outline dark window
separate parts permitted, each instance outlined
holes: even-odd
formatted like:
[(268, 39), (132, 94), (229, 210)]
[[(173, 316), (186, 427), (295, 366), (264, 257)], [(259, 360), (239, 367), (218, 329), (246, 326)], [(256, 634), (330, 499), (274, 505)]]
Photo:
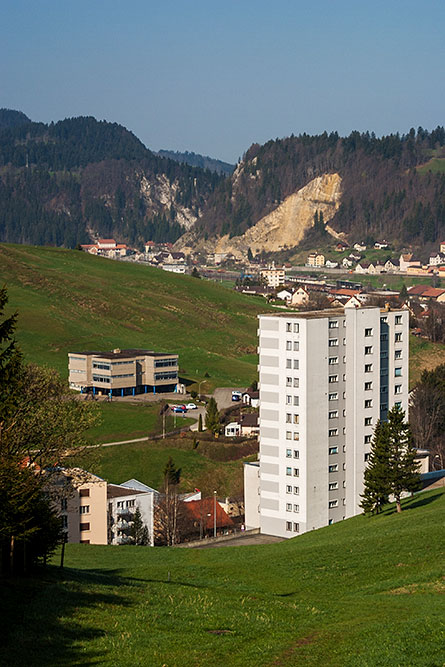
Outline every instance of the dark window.
[(90, 530), (90, 523), (80, 523), (80, 531), (86, 531)]
[(80, 489), (79, 494), (80, 497), (89, 497), (90, 495), (90, 489), (88, 488), (86, 489)]

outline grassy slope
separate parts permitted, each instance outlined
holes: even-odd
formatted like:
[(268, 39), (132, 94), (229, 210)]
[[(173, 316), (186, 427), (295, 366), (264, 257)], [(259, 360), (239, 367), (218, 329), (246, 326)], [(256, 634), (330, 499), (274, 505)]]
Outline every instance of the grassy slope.
[(37, 363), (51, 365), (67, 376), (67, 352), (79, 350), (142, 347), (165, 351), (177, 351), (180, 356), (181, 375), (192, 380), (201, 379), (207, 371), (214, 386), (247, 385), (257, 376), (254, 364), (241, 358), (256, 352), (257, 314), (269, 309), (263, 300), (240, 295), (211, 282), (177, 275), (148, 267), (98, 258), (79, 252), (60, 249), (0, 244), (0, 284), (7, 283), (11, 309), (17, 309), (20, 315), (18, 338), (27, 358)]
[[(114, 442), (148, 436), (162, 433), (162, 421), (159, 415), (160, 403), (136, 404), (115, 401), (114, 403), (99, 403), (99, 410), (102, 423), (88, 430), (87, 437), (92, 443)], [(179, 416), (175, 420), (173, 416), (167, 416), (165, 423), (166, 432), (195, 423), (196, 419)]]
[[(286, 542), (267, 546), (192, 550), (68, 546), (65, 571), (49, 570), (43, 582), (18, 582), (5, 588), (2, 607), (12, 634), (3, 653), (4, 664), (63, 665), (101, 664), (118, 666), (142, 665), (195, 666), (256, 665), (335, 665), (346, 667), (440, 666), (444, 659), (444, 631), (443, 526), (444, 494), (436, 490), (407, 500), (401, 516), (389, 510), (385, 515), (368, 519), (358, 517)], [(25, 607), (17, 605), (15, 595), (27, 603)]]
[[(242, 454), (231, 456), (237, 460), (218, 460), (218, 451), (215, 451), (216, 456), (206, 456), (205, 444), (201, 442), (195, 450), (192, 439), (188, 438), (180, 439), (169, 438), (160, 440), (94, 449), (88, 467), (92, 472), (111, 482), (118, 483), (134, 478), (154, 488), (160, 488), (162, 484), (162, 472), (170, 455), (177, 467), (181, 468), (181, 491), (186, 492), (192, 491), (197, 487), (209, 496), (216, 489), (220, 496), (234, 496), (239, 494), (243, 487), (243, 459)], [(213, 442), (210, 446), (216, 450), (225, 446)], [(199, 443), (199, 433), (195, 436)]]

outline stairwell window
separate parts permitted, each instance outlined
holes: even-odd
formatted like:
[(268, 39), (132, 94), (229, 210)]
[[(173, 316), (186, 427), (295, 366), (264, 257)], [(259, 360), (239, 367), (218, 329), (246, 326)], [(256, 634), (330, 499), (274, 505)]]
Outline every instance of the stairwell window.
[(328, 433), (329, 437), (333, 437), (338, 436), (338, 428), (334, 428), (336, 429), (329, 429)]
[(395, 377), (401, 377), (402, 375), (402, 367), (396, 367), (395, 370)]
[(295, 406), (299, 406), (299, 396), (294, 396), (293, 399), (293, 405)]
[(286, 467), (286, 474), (287, 476), (291, 476), (292, 474), (292, 468), (290, 467)]
[(365, 417), (364, 421), (364, 425), (367, 426), (371, 426), (372, 424), (372, 417)]
[(292, 349), (292, 341), (286, 341), (286, 350), (291, 351)]
[(402, 334), (403, 333), (399, 332), (395, 334), (395, 342), (402, 342)]
[(299, 416), (298, 414), (294, 414), (293, 423), (295, 424), (299, 424)]
[(372, 354), (373, 349), (372, 346), (365, 346), (365, 355), (369, 355)]
[(367, 408), (372, 408), (372, 399), (366, 399), (364, 402), (364, 407)]
[(329, 483), (329, 489), (330, 491), (338, 489), (338, 482), (331, 482), (333, 483)]
[(295, 477), (299, 477), (299, 470), (298, 468), (294, 468), (293, 471), (293, 476)]
[(371, 328), (365, 328), (365, 329), (364, 333), (365, 337), (369, 337), (373, 335), (373, 329)]
[(299, 333), (299, 323), (294, 323), (294, 333)]
[(338, 464), (330, 464), (328, 468), (329, 473), (339, 472), (338, 471)]
[(286, 367), (287, 369), (291, 369), (292, 367), (292, 360), (290, 359), (286, 359)]
[(294, 504), (293, 509), (294, 512), (298, 513), (299, 511), (299, 506), (298, 504)]
[(338, 364), (338, 357), (329, 357), (329, 365), (331, 365)]
[(397, 394), (401, 394), (402, 392), (402, 386), (401, 384), (397, 384), (396, 386), (395, 384), (394, 393)]
[(329, 455), (331, 455), (338, 454), (338, 447), (336, 446), (334, 447), (329, 447)]
[(364, 385), (365, 392), (366, 391), (372, 390), (372, 382), (365, 382)]
[(292, 492), (292, 486), (290, 485), (286, 485), (286, 492), (287, 494), (291, 494)]
[(339, 328), (338, 327), (338, 321), (334, 320), (330, 320), (332, 321), (329, 321), (329, 329)]
[(371, 442), (371, 440), (372, 436), (370, 435), (365, 435), (364, 438), (364, 444), (370, 444)]
[(287, 431), (286, 434), (286, 438), (287, 440), (291, 440), (292, 438), (292, 433), (291, 431)]
[(334, 393), (329, 393), (329, 401), (336, 400), (338, 400), (338, 392), (332, 392)]
[(291, 458), (292, 456), (292, 450), (290, 449), (286, 449), (286, 456), (287, 458)]
[(339, 418), (338, 417), (338, 410), (334, 410), (336, 411), (330, 411), (328, 417), (329, 415), (329, 419)]
[(299, 368), (299, 361), (298, 359), (294, 359), (294, 361), (293, 366), (294, 370), (298, 370)]
[(338, 382), (338, 375), (329, 375), (329, 383), (334, 383)]
[(372, 368), (373, 368), (372, 364), (365, 364), (365, 373), (367, 373), (372, 372)]
[(395, 357), (396, 361), (398, 359), (402, 359), (402, 350), (395, 350)]
[(286, 332), (291, 332), (292, 330), (292, 323), (287, 322), (286, 325)]
[(291, 512), (292, 510), (292, 503), (287, 503), (286, 506), (286, 511)]
[(299, 351), (299, 341), (294, 341), (294, 347), (294, 351)]
[(402, 324), (402, 315), (396, 315), (395, 318), (395, 324), (398, 325)]
[(329, 347), (333, 347), (338, 346), (338, 339), (336, 338), (331, 338), (333, 339), (329, 339), (328, 344)]
[(292, 385), (292, 377), (287, 377), (286, 380), (286, 386), (291, 387)]
[(299, 378), (294, 378), (294, 382), (293, 384), (294, 388), (299, 388)]
[(294, 459), (299, 459), (299, 450), (295, 450), (294, 449), (293, 454)]
[(297, 486), (292, 487), (294, 488), (294, 495), (299, 495), (299, 487)]
[(329, 501), (329, 509), (335, 508), (338, 507), (338, 500), (333, 500)]

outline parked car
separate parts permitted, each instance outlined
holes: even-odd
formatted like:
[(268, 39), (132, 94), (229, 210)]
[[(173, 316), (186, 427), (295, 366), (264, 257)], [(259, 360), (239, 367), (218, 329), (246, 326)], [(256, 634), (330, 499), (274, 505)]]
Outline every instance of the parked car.
[(192, 410), (197, 409), (197, 405), (195, 403), (191, 402), (189, 403), (187, 403), (185, 407), (186, 407), (187, 410)]
[(234, 390), (236, 391), (232, 391), (232, 402), (237, 402), (241, 401), (241, 399), (242, 395), (240, 391)]
[(181, 413), (183, 414), (187, 412), (187, 409), (185, 405), (176, 405), (172, 406), (173, 413)]

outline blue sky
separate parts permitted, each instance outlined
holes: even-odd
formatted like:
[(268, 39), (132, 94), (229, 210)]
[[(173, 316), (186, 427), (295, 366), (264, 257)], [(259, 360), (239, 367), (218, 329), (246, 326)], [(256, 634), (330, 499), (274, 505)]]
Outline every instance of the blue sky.
[(343, 135), (354, 129), (375, 131), (378, 135), (420, 126), (430, 129), (445, 123), (445, 1), (377, 0), (276, 0), (268, 2), (261, 0), (157, 0), (118, 2), (114, 0), (2, 0), (0, 27), (0, 107), (20, 109), (33, 119), (46, 122), (76, 115), (90, 115), (124, 124), (151, 149), (190, 150), (235, 162), (252, 143), (303, 132), (312, 133), (337, 130)]

